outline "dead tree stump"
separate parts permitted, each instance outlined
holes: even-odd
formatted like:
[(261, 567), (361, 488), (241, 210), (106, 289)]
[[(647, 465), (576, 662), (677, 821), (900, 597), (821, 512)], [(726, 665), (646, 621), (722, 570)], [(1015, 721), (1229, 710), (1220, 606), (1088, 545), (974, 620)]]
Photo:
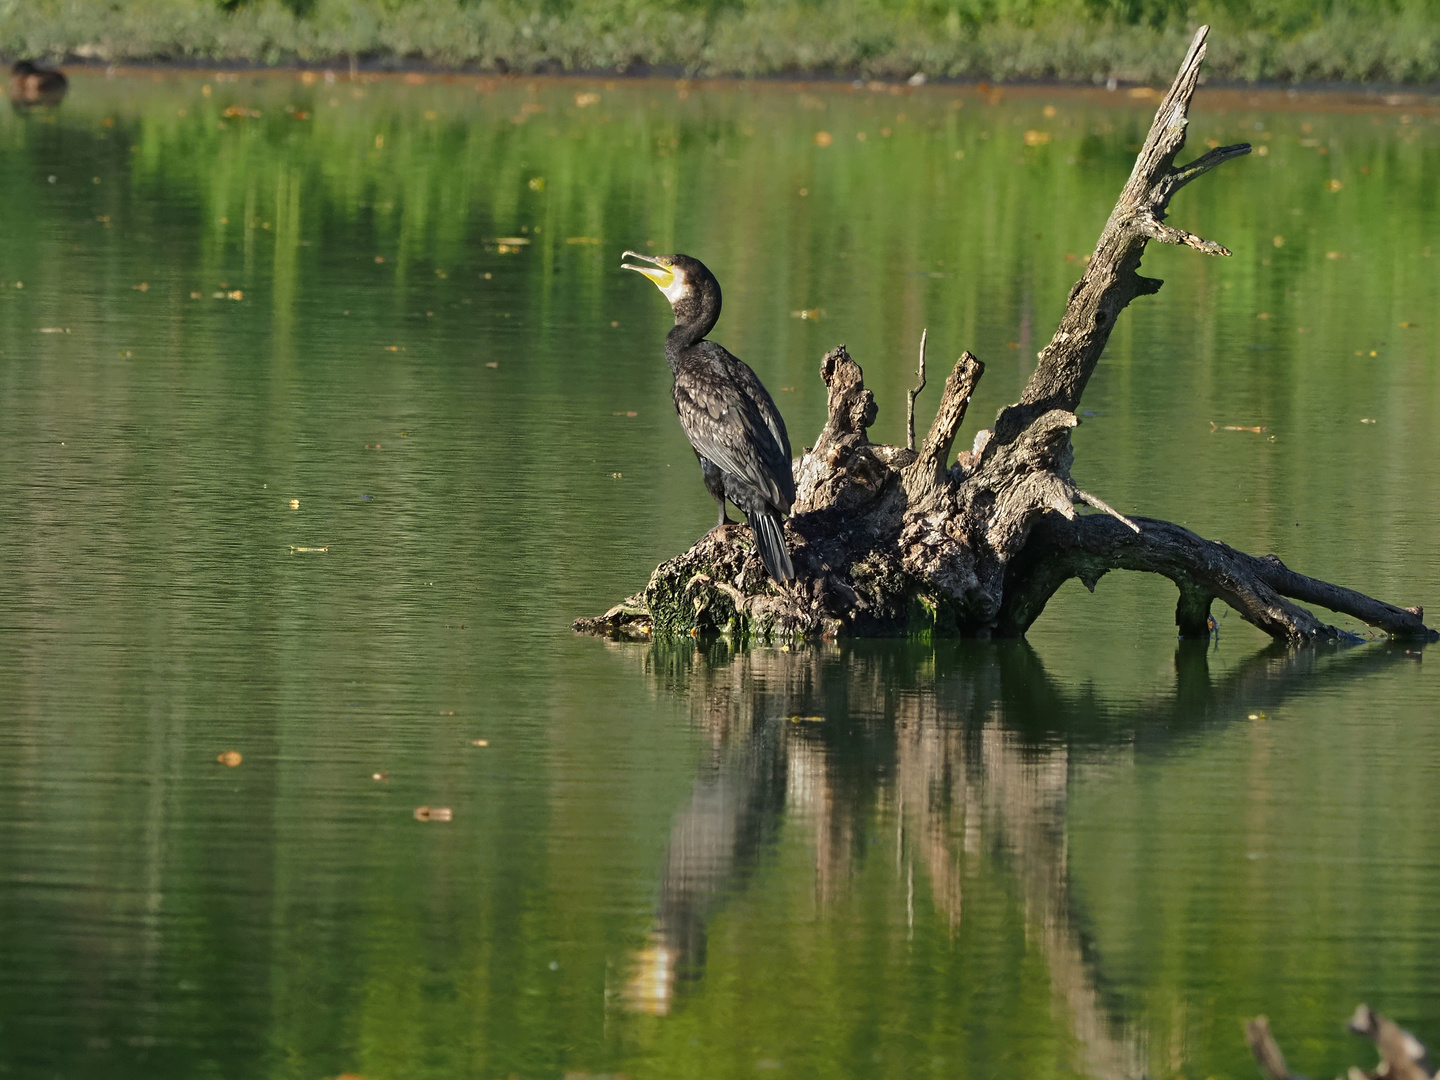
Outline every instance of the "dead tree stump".
[[(1314, 604), (1352, 616), (1392, 635), (1434, 639), (1419, 608), (1402, 608), (1290, 571), (1276, 556), (1254, 557), (1165, 521), (1124, 517), (1070, 479), (1077, 406), (1120, 314), (1133, 298), (1158, 292), (1163, 282), (1137, 273), (1149, 240), (1185, 245), (1210, 255), (1229, 256), (1225, 247), (1164, 223), (1169, 201), (1181, 188), (1223, 162), (1250, 152), (1249, 144), (1219, 147), (1180, 167), (1173, 162), (1185, 143), (1188, 113), (1206, 49), (1207, 27), (1201, 27), (1159, 109), (1121, 195), (1021, 398), (952, 462), (951, 449), (984, 365), (966, 351), (945, 381), (938, 413), (919, 449), (872, 443), (866, 435), (877, 409), (859, 366), (841, 345), (823, 357), (820, 374), (828, 389), (828, 419), (815, 443), (794, 464), (798, 496), (785, 531), (799, 579), (784, 590), (773, 585), (762, 568), (747, 529), (716, 531), (656, 569), (645, 588), (599, 618), (577, 620), (575, 630), (617, 636), (716, 631), (767, 639), (816, 636), (925, 634), (1022, 636), (1061, 584), (1075, 576), (1091, 588), (1110, 569), (1142, 570), (1167, 576), (1179, 587), (1176, 622), (1183, 637), (1208, 635), (1211, 604), (1217, 597), (1274, 638), (1297, 644), (1348, 636), (1295, 602)], [(1079, 516), (1077, 504), (1099, 511)]]

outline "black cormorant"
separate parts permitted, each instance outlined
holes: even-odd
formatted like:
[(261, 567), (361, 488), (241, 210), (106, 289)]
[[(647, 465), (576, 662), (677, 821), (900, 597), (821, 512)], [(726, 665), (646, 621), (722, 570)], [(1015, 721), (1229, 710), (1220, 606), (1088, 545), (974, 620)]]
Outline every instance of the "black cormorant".
[(58, 70), (42, 68), (30, 60), (20, 60), (13, 65), (9, 87), (9, 97), (15, 106), (46, 105), (57, 104), (65, 95), (68, 88), (68, 81), (65, 75)]
[(700, 261), (685, 255), (649, 256), (626, 250), (624, 257), (642, 260), (654, 266), (621, 265), (649, 277), (672, 304), (676, 322), (666, 338), (665, 355), (675, 379), (673, 394), (681, 424), (698, 458), (706, 488), (719, 505), (717, 528), (730, 524), (726, 511), (726, 498), (745, 513), (767, 572), (775, 582), (790, 582), (796, 576), (783, 534), (783, 517), (789, 513), (795, 497), (790, 445), (783, 418), (753, 370), (718, 344), (705, 338), (721, 314), (721, 290), (716, 278)]

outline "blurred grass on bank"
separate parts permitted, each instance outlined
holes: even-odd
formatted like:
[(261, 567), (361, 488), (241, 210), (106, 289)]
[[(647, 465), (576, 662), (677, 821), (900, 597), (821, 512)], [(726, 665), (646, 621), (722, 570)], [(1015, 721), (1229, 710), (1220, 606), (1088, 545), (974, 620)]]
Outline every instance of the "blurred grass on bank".
[(669, 73), (749, 76), (799, 74), (907, 78), (919, 72), (930, 78), (1154, 82), (1169, 78), (1195, 24), (1213, 23), (1208, 78), (1232, 81), (1421, 83), (1440, 80), (1440, 0), (1357, 0), (1321, 6), (1300, 0), (1211, 0), (1189, 6), (1169, 0), (529, 0), (126, 0), (0, 0), (0, 53), (9, 56), (80, 57), (105, 61), (240, 62), (264, 64), (349, 62), (430, 65), (505, 72), (658, 70)]

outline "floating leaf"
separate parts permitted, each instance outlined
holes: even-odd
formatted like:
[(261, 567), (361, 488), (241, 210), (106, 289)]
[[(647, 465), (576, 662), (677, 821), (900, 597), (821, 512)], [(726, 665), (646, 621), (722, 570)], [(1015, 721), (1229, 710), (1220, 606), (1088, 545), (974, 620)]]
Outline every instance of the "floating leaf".
[(218, 763), (231, 768), (238, 766), (242, 763), (243, 759), (242, 755), (238, 752), (233, 750), (229, 750), (218, 755), (216, 759)]
[(372, 774), (372, 781), (383, 782), (388, 781), (390, 775), (388, 771), (380, 771)]
[(38, 329), (37, 333), (48, 334), (70, 334), (69, 328), (55, 327), (44, 327)]
[(488, 740), (484, 739), (478, 739), (470, 741), (472, 746), (485, 748), (489, 746)]
[(1326, 185), (1327, 192), (1336, 193), (1343, 189), (1344, 185), (1342, 181), (1336, 178), (1331, 178)]
[(420, 806), (415, 809), (414, 816), (417, 821), (428, 822), (448, 822), (452, 820), (453, 813), (450, 807), (438, 807)]
[(300, 500), (297, 498), (291, 498), (289, 501), (289, 508), (293, 510), (298, 510), (300, 506)]
[(500, 363), (497, 362), (492, 362), (488, 362), (484, 365), (488, 368), (497, 369)]

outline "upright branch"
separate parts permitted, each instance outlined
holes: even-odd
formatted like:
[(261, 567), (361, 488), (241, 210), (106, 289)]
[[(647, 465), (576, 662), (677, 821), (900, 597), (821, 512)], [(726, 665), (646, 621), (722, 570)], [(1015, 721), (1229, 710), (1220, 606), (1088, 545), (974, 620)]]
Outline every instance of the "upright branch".
[(1215, 148), (1185, 166), (1175, 167), (1174, 160), (1185, 144), (1189, 108), (1198, 83), (1209, 28), (1203, 25), (1196, 33), (1174, 82), (1162, 101), (1130, 175), (1101, 234), (1084, 274), (1072, 289), (1066, 310), (1050, 343), (1039, 353), (1039, 362), (1017, 405), (1003, 413), (996, 430), (1017, 429), (1050, 409), (1074, 410), (1103, 352), (1120, 312), (1136, 297), (1156, 293), (1163, 282), (1137, 273), (1148, 240), (1188, 246), (1207, 254), (1229, 256), (1227, 248), (1164, 223), (1171, 197), (1187, 184), (1223, 162), (1250, 153), (1249, 143)]
[[(747, 537), (711, 531), (689, 551), (657, 567), (644, 591), (576, 628), (612, 635), (715, 630), (762, 637), (852, 634), (942, 633), (979, 636), (1024, 634), (1062, 583), (1076, 576), (1090, 587), (1112, 569), (1161, 573), (1177, 586), (1176, 624), (1183, 638), (1210, 634), (1212, 602), (1217, 598), (1272, 637), (1291, 644), (1355, 637), (1300, 606), (1313, 603), (1351, 616), (1392, 635), (1435, 640), (1419, 607), (1401, 608), (1292, 571), (1274, 555), (1257, 558), (1164, 521), (1122, 514), (1100, 496), (1081, 490), (1071, 477), (1076, 408), (1121, 312), (1135, 297), (1155, 293), (1162, 283), (1138, 273), (1149, 240), (1188, 246), (1207, 255), (1230, 255), (1223, 246), (1164, 223), (1170, 201), (1181, 188), (1223, 162), (1250, 152), (1247, 143), (1221, 147), (1179, 166), (1209, 28), (1197, 31), (1080, 280), (1019, 401), (1001, 411), (992, 430), (980, 430), (970, 451), (951, 452), (984, 364), (964, 351), (947, 377), (929, 433), (917, 446), (913, 407), (926, 385), (926, 341), (922, 334), (917, 386), (907, 394), (905, 447), (871, 443), (868, 433), (878, 410), (860, 367), (841, 345), (821, 360), (829, 417), (814, 444), (794, 464), (797, 498), (786, 531), (799, 579), (782, 590), (769, 581)], [(1077, 505), (1099, 511), (1081, 516)]]
[(919, 394), (926, 388), (926, 345), (928, 330), (922, 329), (917, 373), (918, 377), (918, 383), (914, 388), (907, 392), (907, 449), (915, 450), (915, 402)]

